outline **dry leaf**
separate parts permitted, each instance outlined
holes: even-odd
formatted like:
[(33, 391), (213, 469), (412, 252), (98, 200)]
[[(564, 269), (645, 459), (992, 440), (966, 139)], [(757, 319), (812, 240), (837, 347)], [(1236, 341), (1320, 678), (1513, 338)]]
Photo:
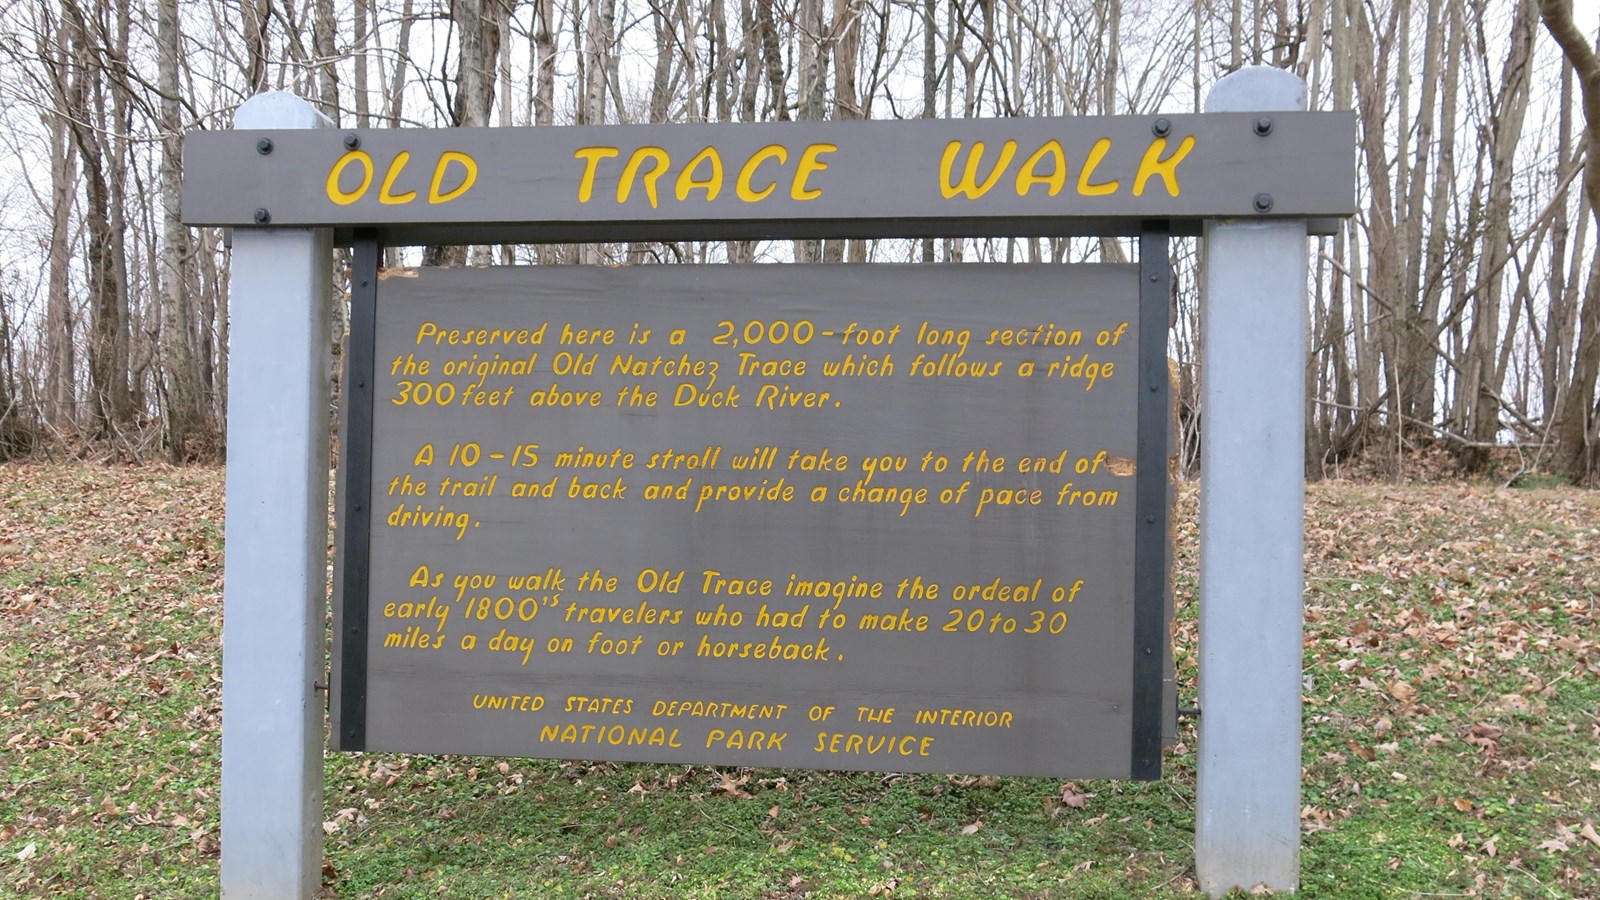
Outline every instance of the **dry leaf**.
[(1402, 680), (1397, 680), (1389, 685), (1387, 689), (1390, 694), (1403, 704), (1409, 704), (1415, 701), (1416, 693), (1416, 689), (1406, 682)]
[(1480, 722), (1471, 726), (1468, 733), (1463, 739), (1468, 743), (1478, 747), (1491, 756), (1497, 755), (1498, 751), (1497, 741), (1504, 733), (1504, 729), (1494, 725)]
[(736, 778), (726, 772), (719, 771), (715, 773), (719, 781), (710, 788), (713, 793), (725, 793), (738, 799), (752, 799), (753, 795), (744, 790), (742, 786), (748, 783), (750, 775), (745, 774)]
[(1582, 828), (1579, 832), (1579, 836), (1593, 844), (1597, 847), (1600, 847), (1600, 834), (1597, 834), (1592, 822), (1585, 822)]
[(981, 820), (977, 820), (972, 823), (965, 826), (960, 830), (963, 835), (973, 835), (983, 828), (983, 824)]
[(1072, 808), (1084, 808), (1089, 798), (1094, 794), (1081, 792), (1076, 784), (1069, 782), (1062, 786), (1060, 793), (1060, 798), (1063, 805)]

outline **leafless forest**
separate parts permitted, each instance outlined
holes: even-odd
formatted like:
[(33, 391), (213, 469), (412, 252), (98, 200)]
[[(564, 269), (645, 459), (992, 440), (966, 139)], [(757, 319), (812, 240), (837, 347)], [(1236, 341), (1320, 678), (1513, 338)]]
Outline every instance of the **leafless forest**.
[[(183, 227), (176, 206), (183, 132), (228, 127), (237, 104), (264, 88), (295, 90), (344, 127), (543, 126), (600, 123), (1141, 114), (1196, 111), (1217, 78), (1256, 62), (1295, 70), (1311, 87), (1312, 108), (1358, 111), (1359, 214), (1336, 236), (1312, 239), (1306, 469), (1314, 477), (1360, 456), (1400, 468), (1418, 449), (1443, 450), (1467, 474), (1509, 459), (1582, 482), (1600, 477), (1600, 219), (1600, 169), (1583, 164), (1600, 149), (1600, 67), (1586, 38), (1600, 21), (1575, 21), (1571, 0), (752, 0), (9, 0), (0, 18), (0, 459), (35, 453), (188, 461), (219, 457), (226, 411), (229, 259), (220, 232)], [(1131, 250), (1113, 239), (947, 239), (432, 248), (406, 261), (446, 264), (782, 261), (1118, 260)], [(1177, 365), (1185, 462), (1194, 462), (1205, 419), (1198, 405), (1198, 248), (1179, 242), (1170, 347)]]

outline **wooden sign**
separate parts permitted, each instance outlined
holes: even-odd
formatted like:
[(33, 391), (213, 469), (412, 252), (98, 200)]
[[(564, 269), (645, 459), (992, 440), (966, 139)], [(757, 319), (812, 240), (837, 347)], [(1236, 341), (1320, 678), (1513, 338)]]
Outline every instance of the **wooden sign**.
[(189, 223), (236, 226), (319, 226), (372, 228), (387, 243), (456, 243), (516, 240), (605, 240), (659, 236), (902, 235), (962, 233), (982, 217), (986, 233), (1137, 233), (1142, 220), (1163, 219), (1192, 230), (1206, 217), (1280, 218), (1348, 215), (1354, 211), (1355, 114), (1281, 112), (1196, 115), (573, 127), (195, 132), (186, 137), (183, 217)]
[(1167, 474), (1158, 461), (1141, 494), (1138, 472), (1139, 266), (888, 266), (544, 267), (389, 272), (376, 288), (369, 469), (347, 468), (344, 530), (369, 535), (364, 572), (345, 572), (339, 628), (359, 623), (362, 639), (340, 641), (335, 743), (351, 749), (847, 769), (1152, 778), (1133, 763), (1134, 747), (1158, 742), (1163, 654), (1136, 654), (1135, 620), (1163, 616), (1163, 592), (1141, 599), (1135, 589), (1136, 515), (1142, 499), (1164, 508)]

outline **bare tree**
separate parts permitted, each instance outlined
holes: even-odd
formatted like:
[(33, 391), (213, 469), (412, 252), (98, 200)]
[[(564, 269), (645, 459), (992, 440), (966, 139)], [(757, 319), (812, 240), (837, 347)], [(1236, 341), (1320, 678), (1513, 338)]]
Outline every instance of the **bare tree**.
[[(1556, 420), (1565, 472), (1575, 481), (1591, 480), (1600, 475), (1600, 409), (1596, 408), (1596, 382), (1600, 375), (1600, 274), (1600, 250), (1596, 251), (1585, 286), (1572, 371)], [(1600, 60), (1573, 20), (1571, 0), (1540, 0), (1540, 10), (1545, 26), (1560, 47), (1578, 77), (1582, 98), (1585, 123), (1583, 140), (1586, 160), (1582, 182), (1587, 206), (1600, 230), (1600, 166), (1594, 163), (1600, 159)]]

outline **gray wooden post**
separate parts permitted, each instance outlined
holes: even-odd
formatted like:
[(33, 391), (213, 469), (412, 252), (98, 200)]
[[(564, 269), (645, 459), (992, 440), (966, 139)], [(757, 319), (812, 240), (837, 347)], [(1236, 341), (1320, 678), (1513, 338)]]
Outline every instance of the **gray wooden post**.
[[(1196, 867), (1201, 890), (1216, 897), (1236, 888), (1298, 889), (1300, 788), (1305, 359), (1307, 252), (1305, 220), (1209, 220), (1204, 229), (1202, 489), (1200, 515), (1199, 647), (1199, 705)], [(1296, 76), (1282, 70), (1258, 67), (1239, 71), (1219, 81), (1207, 98), (1207, 112), (1262, 111), (1257, 133), (1268, 129), (1271, 111), (1305, 109), (1307, 88)], [(1258, 209), (1272, 201), (1259, 194)]]
[[(222, 711), (221, 890), (227, 900), (290, 900), (313, 897), (318, 890), (322, 854), (324, 695), (315, 688), (323, 670), (326, 591), (331, 234), (327, 229), (240, 230), (234, 234), (231, 264)], [(249, 99), (235, 115), (235, 128), (285, 129), (327, 126), (328, 122), (305, 101), (286, 93), (267, 93)]]

